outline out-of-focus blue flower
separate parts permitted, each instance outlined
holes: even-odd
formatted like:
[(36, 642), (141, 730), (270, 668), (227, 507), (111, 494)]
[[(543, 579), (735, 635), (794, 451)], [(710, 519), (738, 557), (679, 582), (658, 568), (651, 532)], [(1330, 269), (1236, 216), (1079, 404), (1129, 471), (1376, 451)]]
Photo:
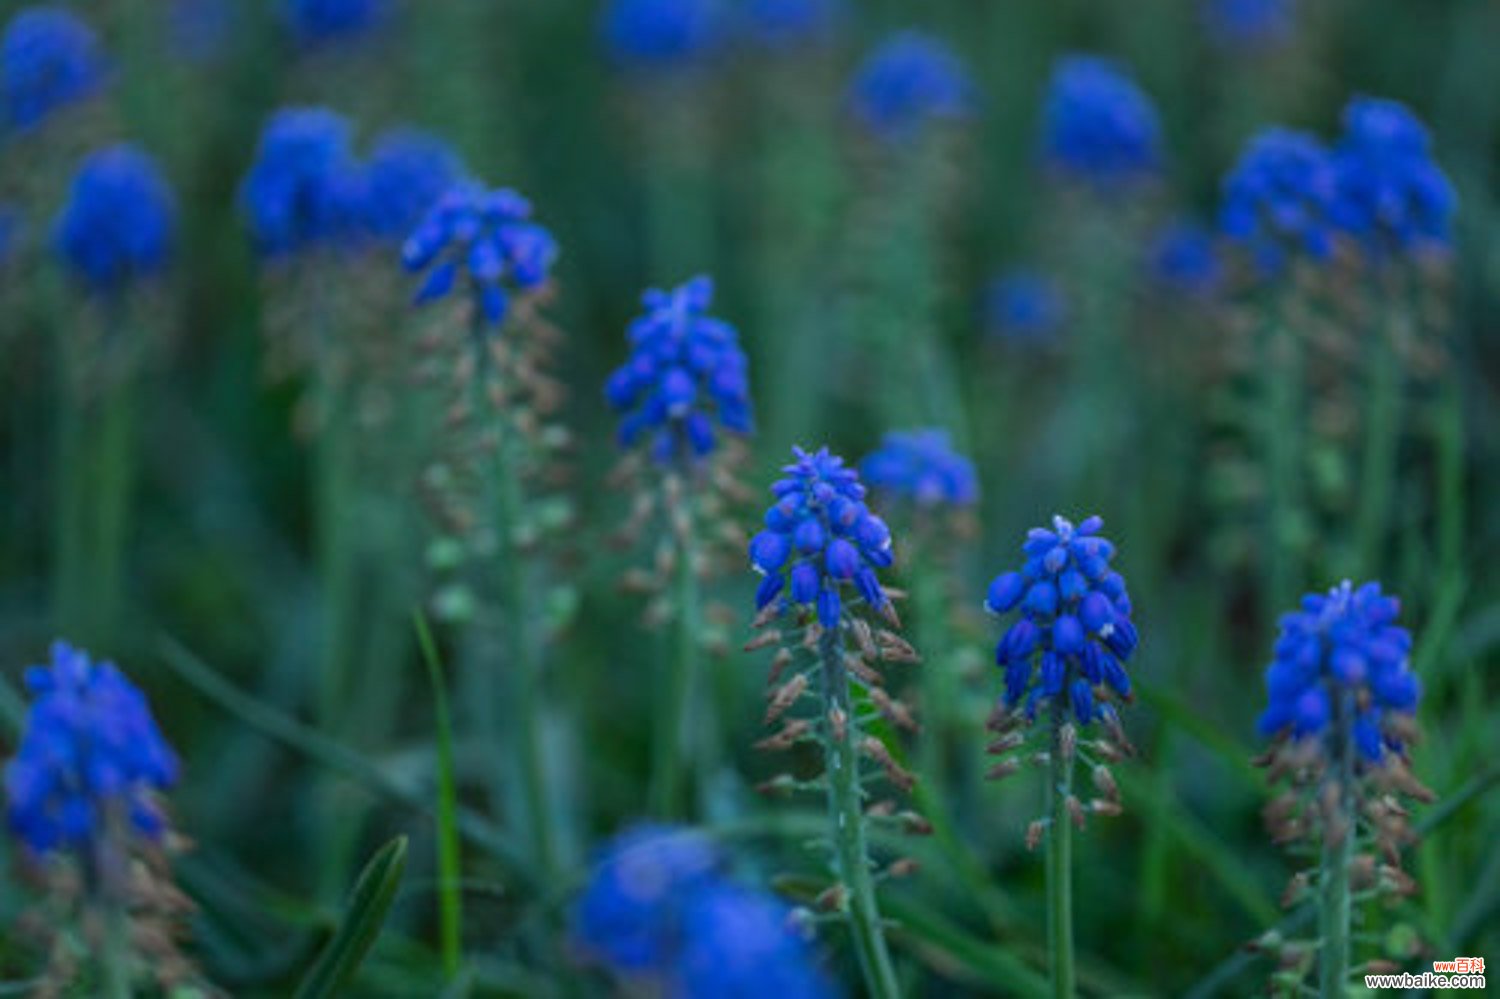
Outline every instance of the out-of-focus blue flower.
[(1447, 247), (1450, 240), (1450, 223), (1457, 202), (1453, 187), (1432, 158), (1427, 130), (1408, 108), (1396, 101), (1357, 96), (1346, 106), (1343, 116), (1345, 131), (1333, 154), (1338, 190), (1335, 217), (1339, 225), (1375, 255), (1398, 253), (1425, 246)]
[(913, 502), (921, 507), (950, 506), (969, 506), (977, 500), (977, 480), (973, 463), (953, 449), (946, 430), (934, 428), (886, 433), (879, 449), (866, 456), (860, 465), (861, 475), (872, 489)]
[(448, 144), (435, 136), (417, 129), (396, 128), (378, 137), (364, 169), (363, 205), (367, 228), (377, 237), (384, 240), (404, 240), (442, 196), (461, 180), (464, 172), (461, 160)]
[(414, 304), (421, 305), (443, 298), (453, 290), (461, 275), (466, 277), (481, 320), (490, 325), (500, 325), (507, 314), (511, 293), (535, 290), (545, 283), (557, 254), (557, 244), (548, 230), (531, 221), (532, 209), (529, 201), (511, 189), (488, 190), (476, 185), (463, 184), (443, 195), (403, 245), (403, 264), (409, 272), (427, 274), (416, 295)]
[(323, 108), (287, 108), (273, 114), (261, 136), (255, 160), (240, 187), (239, 203), (258, 249), (267, 256), (277, 256), (350, 237), (351, 216), (359, 214), (351, 203), (359, 172), (350, 147), (350, 126), (343, 117)]
[(57, 251), (76, 276), (97, 292), (110, 293), (122, 290), (127, 283), (158, 273), (165, 265), (171, 251), (175, 214), (173, 195), (153, 159), (133, 145), (123, 144), (97, 151), (86, 158), (72, 182), (69, 199), (56, 223), (55, 236)]
[(853, 79), (849, 100), (854, 115), (869, 131), (886, 140), (905, 140), (934, 120), (954, 120), (970, 116), (975, 102), (975, 89), (960, 59), (941, 41), (918, 32), (899, 32), (878, 47), (865, 60)]
[(1109, 696), (1131, 697), (1131, 684), (1123, 666), (1138, 645), (1138, 634), (1131, 620), (1132, 606), (1122, 576), (1110, 568), (1116, 546), (1098, 534), (1104, 522), (1093, 516), (1076, 526), (1060, 516), (1053, 519), (1053, 529), (1031, 529), (1022, 548), (1027, 557), (1021, 571), (1003, 573), (990, 584), (985, 601), (986, 610), (1001, 616), (1019, 608), (1020, 616), (1003, 635), (996, 647), (996, 664), (1005, 671), (1005, 702), (1013, 706), (1024, 702), (1029, 716), (1034, 717), (1040, 703), (1050, 698), (1065, 698), (1082, 726), (1114, 713)]
[(1209, 298), (1218, 291), (1223, 277), (1223, 271), (1212, 233), (1193, 223), (1178, 222), (1165, 227), (1152, 241), (1149, 252), (1150, 275), (1165, 289), (1196, 298)]
[(1351, 739), (1366, 759), (1379, 762), (1387, 748), (1400, 752), (1403, 747), (1386, 725), (1388, 713), (1413, 714), (1420, 696), (1420, 683), (1409, 668), (1411, 633), (1396, 623), (1400, 607), (1398, 599), (1383, 594), (1379, 583), (1369, 582), (1357, 588), (1347, 580), (1325, 595), (1309, 594), (1303, 598), (1300, 610), (1282, 616), (1273, 659), (1266, 672), (1268, 704), (1258, 723), (1263, 735), (1289, 734), (1295, 738), (1338, 734), (1332, 724), (1338, 717), (1343, 719), (1342, 737)]
[(875, 571), (893, 564), (891, 534), (884, 521), (872, 513), (864, 501), (866, 492), (856, 472), (825, 448), (812, 452), (794, 447), (795, 461), (782, 469), (785, 475), (771, 487), (776, 500), (765, 515), (765, 529), (753, 538), (748, 551), (753, 567), (765, 577), (755, 596), (758, 611), (775, 603), (781, 609), (815, 607), (819, 621), (828, 629), (839, 625), (848, 586), (870, 607), (883, 611), (890, 603)]
[(86, 24), (61, 8), (33, 7), (20, 10), (9, 22), (0, 45), (0, 91), (9, 125), (21, 131), (35, 127), (56, 110), (91, 96), (101, 88), (107, 76), (107, 68), (95, 34)]
[(69, 849), (87, 856), (98, 837), (128, 830), (154, 840), (166, 825), (154, 796), (177, 781), (178, 761), (157, 727), (144, 696), (112, 663), (92, 663), (86, 652), (59, 641), (51, 648), (51, 665), (29, 668), (25, 680), (32, 699), (18, 753), (4, 770), (9, 826), (32, 851), (42, 855)]
[(1281, 128), (1270, 128), (1259, 133), (1251, 142), (1226, 180), (1220, 220), (1223, 233), (1248, 251), (1263, 274), (1274, 275), (1284, 267), (1290, 257), (1305, 256), (1316, 261), (1328, 260), (1333, 250), (1333, 214), (1338, 193), (1337, 174), (1329, 154), (1314, 136)]
[(1054, 340), (1067, 320), (1067, 304), (1061, 289), (1054, 280), (1034, 271), (1014, 270), (996, 279), (987, 292), (985, 306), (985, 321), (987, 329), (1002, 339), (1022, 343), (1044, 343)]
[(670, 995), (678, 999), (710, 997), (717, 999), (820, 999), (834, 995), (834, 989), (816, 965), (811, 946), (793, 927), (791, 910), (772, 895), (731, 884), (711, 884), (693, 893), (682, 910), (687, 933), (673, 973)]
[(625, 415), (618, 432), (622, 446), (632, 446), (654, 432), (653, 453), (659, 460), (669, 461), (690, 456), (704, 457), (716, 449), (716, 427), (739, 435), (753, 430), (747, 375), (747, 361), (731, 324), (707, 314), (713, 295), (713, 282), (701, 275), (669, 292), (652, 288), (642, 297), (646, 312), (629, 326), (630, 357), (606, 382), (606, 395), (613, 408)]
[(1053, 70), (1043, 112), (1042, 150), (1047, 165), (1058, 175), (1099, 188), (1116, 188), (1154, 175), (1159, 163), (1160, 124), (1153, 102), (1119, 66), (1106, 59), (1089, 56), (1072, 56), (1059, 60)]
[(1202, 11), (1204, 25), (1210, 37), (1217, 43), (1227, 48), (1261, 49), (1278, 45), (1291, 38), (1295, 25), (1294, 0), (1204, 0)]
[(318, 44), (346, 39), (360, 35), (374, 27), (386, 13), (386, 0), (284, 0), (284, 18), (299, 43)]
[(720, 0), (607, 0), (602, 13), (601, 32), (607, 49), (618, 62), (631, 68), (648, 69), (674, 68), (692, 62), (716, 48), (722, 41), (726, 29), (725, 6)]
[(838, 0), (746, 0), (741, 18), (744, 31), (758, 43), (772, 49), (786, 49), (803, 43), (821, 40), (829, 36), (844, 13), (844, 4)]

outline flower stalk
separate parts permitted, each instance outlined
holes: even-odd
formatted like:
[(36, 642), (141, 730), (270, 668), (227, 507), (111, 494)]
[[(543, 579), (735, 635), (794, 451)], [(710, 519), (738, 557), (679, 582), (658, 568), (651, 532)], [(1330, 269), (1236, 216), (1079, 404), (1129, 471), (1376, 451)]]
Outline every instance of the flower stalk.
[(1067, 999), (1075, 994), (1075, 969), (1072, 906), (1071, 852), (1072, 826), (1069, 803), (1072, 798), (1073, 750), (1066, 745), (1067, 707), (1060, 698), (1055, 698), (1050, 711), (1050, 736), (1048, 798), (1047, 802), (1048, 826), (1046, 865), (1049, 964), (1053, 995), (1058, 999)]

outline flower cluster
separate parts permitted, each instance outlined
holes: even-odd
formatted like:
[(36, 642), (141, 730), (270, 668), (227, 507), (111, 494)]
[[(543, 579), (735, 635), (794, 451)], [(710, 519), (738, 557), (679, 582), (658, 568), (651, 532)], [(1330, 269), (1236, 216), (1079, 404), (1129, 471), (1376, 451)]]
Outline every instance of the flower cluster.
[(275, 113), (263, 131), (254, 162), (240, 188), (239, 202), (258, 248), (267, 256), (285, 255), (345, 237), (350, 225), (351, 193), (355, 162), (350, 145), (351, 127), (342, 116), (321, 108), (288, 108)]
[(285, 0), (283, 10), (285, 20), (297, 40), (304, 44), (317, 44), (345, 39), (358, 35), (372, 28), (385, 13), (385, 0)]
[(398, 127), (384, 133), (377, 138), (362, 171), (361, 203), (366, 230), (378, 240), (394, 242), (404, 240), (422, 220), (426, 213), (464, 174), (463, 164), (458, 156), (446, 142), (424, 131)]
[(511, 293), (533, 291), (545, 284), (557, 254), (557, 244), (548, 230), (531, 221), (532, 204), (517, 192), (505, 188), (490, 190), (464, 183), (443, 195), (404, 243), (402, 250), (403, 265), (410, 273), (428, 272), (415, 297), (416, 304), (426, 304), (449, 295), (462, 273), (467, 275), (480, 319), (491, 325), (500, 325), (507, 314)]
[(1223, 270), (1212, 234), (1195, 224), (1179, 222), (1168, 225), (1158, 233), (1149, 248), (1148, 260), (1151, 277), (1164, 288), (1194, 298), (1209, 298), (1218, 290), (1223, 278)]
[(64, 849), (87, 854), (97, 838), (130, 830), (149, 839), (158, 838), (166, 825), (153, 797), (176, 782), (178, 763), (151, 715), (145, 696), (111, 663), (92, 663), (86, 652), (59, 641), (51, 649), (51, 665), (29, 668), (25, 681), (33, 698), (17, 757), (5, 769), (9, 825), (30, 849), (41, 855)]
[(1060, 176), (1101, 188), (1113, 188), (1141, 180), (1155, 173), (1159, 160), (1160, 126), (1153, 102), (1126, 73), (1109, 60), (1088, 56), (1073, 56), (1060, 60), (1053, 70), (1043, 112), (1043, 154), (1047, 165)]
[(714, 292), (712, 280), (701, 275), (670, 291), (649, 289), (642, 298), (646, 313), (632, 322), (628, 330), (631, 351), (629, 360), (612, 374), (605, 387), (609, 403), (625, 416), (618, 432), (622, 446), (630, 447), (654, 432), (653, 455), (665, 462), (689, 455), (704, 457), (716, 448), (715, 424), (730, 433), (747, 434), (752, 428), (746, 359), (731, 324), (707, 314)]
[(1338, 192), (1335, 219), (1341, 228), (1377, 255), (1388, 252), (1400, 253), (1421, 246), (1447, 246), (1456, 198), (1451, 184), (1431, 156), (1429, 136), (1425, 127), (1404, 105), (1394, 101), (1357, 96), (1343, 110), (1344, 134), (1332, 154)]
[(1400, 601), (1382, 593), (1379, 583), (1370, 582), (1356, 588), (1347, 580), (1326, 595), (1310, 594), (1303, 598), (1301, 609), (1282, 617), (1280, 635), (1266, 677), (1269, 705), (1258, 722), (1263, 735), (1289, 733), (1299, 739), (1327, 733), (1338, 699), (1352, 705), (1352, 740), (1366, 759), (1379, 762), (1386, 748), (1401, 752), (1401, 741), (1389, 732), (1384, 722), (1388, 713), (1413, 714), (1420, 694), (1420, 685), (1407, 666), (1412, 642), (1408, 631), (1396, 623)]
[(1005, 702), (1013, 707), (1024, 702), (1028, 717), (1033, 717), (1041, 700), (1067, 696), (1080, 725), (1113, 717), (1113, 708), (1107, 703), (1108, 691), (1127, 699), (1132, 687), (1123, 666), (1136, 649), (1138, 634), (1131, 620), (1131, 604), (1123, 578), (1109, 567), (1116, 547), (1099, 534), (1103, 521), (1095, 515), (1076, 526), (1060, 516), (1053, 518), (1053, 529), (1032, 529), (1022, 547), (1027, 559), (1021, 571), (1001, 574), (989, 586), (985, 607), (997, 616), (1019, 608), (1021, 617), (1010, 626), (996, 646), (996, 663), (1005, 670)]
[(662, 994), (673, 996), (730, 996), (775, 995), (792, 999), (810, 999), (831, 994), (830, 987), (814, 963), (810, 947), (793, 927), (789, 909), (770, 895), (735, 884), (723, 874), (724, 858), (708, 839), (688, 829), (646, 825), (622, 833), (607, 847), (573, 912), (574, 936), (582, 950), (623, 976), (660, 985)]
[(91, 96), (103, 86), (108, 72), (93, 30), (62, 8), (36, 7), (21, 10), (11, 19), (0, 42), (0, 92), (7, 124), (20, 131), (36, 127), (57, 110)]
[(828, 35), (844, 12), (840, 0), (747, 0), (742, 15), (745, 31), (755, 42), (772, 49), (782, 49), (804, 42), (820, 40)]
[(951, 506), (959, 507), (972, 505), (977, 498), (977, 480), (973, 463), (953, 449), (947, 431), (936, 428), (886, 433), (879, 449), (866, 456), (860, 465), (860, 473), (871, 488), (910, 501), (921, 507)]
[(1202, 8), (1203, 23), (1210, 37), (1218, 44), (1227, 48), (1259, 49), (1279, 45), (1290, 37), (1294, 28), (1294, 0), (1206, 0)]
[(1275, 274), (1285, 266), (1289, 256), (1303, 254), (1317, 261), (1326, 260), (1332, 253), (1334, 228), (1332, 216), (1338, 193), (1338, 178), (1330, 155), (1314, 136), (1281, 128), (1270, 128), (1256, 135), (1225, 182), (1220, 222), (1224, 234), (1248, 250), (1262, 273)]
[(826, 628), (836, 628), (842, 615), (843, 585), (852, 583), (859, 596), (871, 607), (882, 611), (890, 605), (875, 570), (893, 564), (890, 530), (864, 503), (866, 492), (855, 470), (824, 448), (813, 453), (794, 447), (795, 462), (783, 467), (784, 476), (771, 487), (776, 500), (765, 515), (766, 529), (752, 538), (748, 552), (753, 567), (765, 577), (756, 594), (756, 607), (762, 611), (776, 602), (779, 608), (815, 606), (818, 620)]
[(1067, 320), (1067, 304), (1059, 285), (1047, 276), (1028, 270), (1014, 270), (996, 279), (990, 286), (985, 304), (986, 328), (1002, 339), (1022, 343), (1043, 343), (1054, 340)]
[(650, 69), (668, 68), (691, 62), (715, 48), (722, 40), (726, 27), (721, 4), (716, 0), (610, 0), (602, 13), (601, 32), (607, 49), (619, 63), (635, 68)]
[(166, 264), (171, 249), (175, 212), (173, 196), (153, 159), (132, 145), (120, 145), (93, 152), (83, 163), (72, 183), (69, 199), (56, 224), (56, 247), (63, 260), (86, 285), (101, 293), (120, 292), (129, 282), (155, 274)]
[(911, 137), (932, 121), (967, 118), (973, 107), (975, 90), (967, 72), (957, 56), (938, 39), (915, 32), (901, 32), (886, 41), (867, 57), (852, 82), (850, 100), (852, 111), (861, 124), (880, 138), (897, 141)]

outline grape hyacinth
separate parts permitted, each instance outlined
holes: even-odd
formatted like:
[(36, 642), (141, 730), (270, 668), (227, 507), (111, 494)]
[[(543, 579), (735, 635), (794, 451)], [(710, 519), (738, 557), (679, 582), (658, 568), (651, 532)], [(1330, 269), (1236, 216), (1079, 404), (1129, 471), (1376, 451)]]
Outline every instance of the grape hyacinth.
[(1202, 17), (1205, 29), (1214, 42), (1225, 48), (1250, 49), (1265, 49), (1282, 44), (1290, 38), (1295, 28), (1295, 0), (1203, 0)]
[(859, 69), (851, 85), (849, 101), (853, 116), (873, 135), (889, 141), (908, 140), (934, 121), (955, 121), (972, 115), (976, 92), (968, 73), (958, 57), (939, 39), (908, 30), (892, 36), (869, 55)]
[(461, 160), (448, 143), (429, 133), (415, 128), (397, 127), (377, 137), (363, 169), (363, 213), (366, 227), (375, 238), (384, 241), (400, 241), (405, 239), (443, 195), (462, 179), (465, 173)]
[[(899, 993), (881, 925), (867, 840), (864, 762), (869, 762), (897, 791), (910, 792), (915, 780), (884, 741), (864, 727), (876, 715), (911, 733), (918, 727), (909, 708), (887, 692), (877, 661), (917, 663), (917, 652), (893, 630), (900, 625), (890, 596), (876, 573), (893, 562), (890, 531), (865, 503), (865, 490), (856, 473), (825, 448), (814, 452), (794, 448), (795, 459), (772, 489), (775, 501), (765, 516), (766, 528), (750, 542), (750, 563), (765, 577), (756, 595), (758, 635), (746, 648), (779, 647), (771, 668), (766, 725), (781, 725), (757, 747), (778, 752), (812, 740), (821, 744), (825, 766), (821, 781), (801, 781), (785, 774), (761, 785), (767, 794), (821, 789), (828, 799), (835, 884), (825, 895), (847, 920), (868, 994), (883, 999)], [(931, 828), (915, 813), (890, 814), (906, 831), (925, 832)], [(888, 875), (910, 869), (908, 861), (896, 860), (885, 869)], [(808, 701), (816, 706), (809, 713), (794, 710)]]
[(1338, 176), (1328, 152), (1314, 136), (1282, 128), (1269, 128), (1256, 135), (1226, 180), (1219, 224), (1226, 237), (1247, 250), (1262, 276), (1275, 276), (1283, 270), (1291, 258), (1304, 258), (1321, 263), (1331, 258), (1335, 227), (1332, 219), (1338, 196)]
[(947, 431), (939, 428), (887, 432), (880, 448), (865, 457), (860, 465), (860, 474), (873, 490), (911, 502), (920, 508), (951, 507), (969, 507), (976, 501), (978, 492), (974, 463), (953, 449)]
[(618, 433), (621, 446), (631, 447), (650, 435), (652, 455), (661, 463), (704, 457), (714, 452), (718, 442), (717, 432), (745, 435), (753, 430), (747, 376), (747, 363), (733, 325), (707, 314), (715, 290), (711, 279), (701, 275), (672, 290), (649, 289), (643, 296), (646, 313), (632, 322), (627, 333), (632, 348), (629, 360), (611, 375), (605, 387), (609, 404), (624, 416)]
[(1132, 79), (1111, 60), (1089, 56), (1070, 56), (1059, 61), (1053, 70), (1043, 112), (1042, 154), (1047, 165), (1057, 176), (1098, 189), (1115, 190), (1155, 175), (1160, 162), (1160, 125), (1154, 104)]
[(152, 276), (164, 269), (171, 251), (176, 208), (172, 193), (153, 159), (135, 146), (122, 144), (94, 152), (84, 161), (72, 183), (69, 199), (56, 223), (55, 236), (57, 252), (79, 280), (101, 295), (119, 293), (130, 283)]
[(92, 96), (102, 88), (109, 73), (93, 29), (64, 9), (41, 5), (21, 9), (9, 20), (0, 43), (0, 93), (8, 126), (22, 132), (37, 127), (58, 110)]
[(813, 999), (834, 994), (815, 962), (811, 948), (796, 927), (791, 910), (772, 895), (734, 882), (725, 874), (726, 856), (701, 833), (675, 826), (641, 825), (620, 834), (607, 846), (573, 912), (573, 938), (581, 951), (631, 983), (653, 986), (662, 995), (677, 997), (717, 996), (744, 997), (775, 995), (795, 999)]
[(1326, 594), (1305, 595), (1298, 610), (1283, 616), (1266, 677), (1268, 704), (1259, 721), (1259, 730), (1274, 740), (1271, 750), (1256, 762), (1269, 768), (1270, 780), (1287, 786), (1266, 808), (1267, 825), (1277, 842), (1308, 840), (1322, 848), (1318, 870), (1296, 874), (1283, 901), (1290, 906), (1316, 895), (1320, 921), (1318, 941), (1314, 946), (1289, 946), (1272, 935), (1261, 946), (1280, 951), (1279, 983), (1294, 989), (1317, 963), (1322, 995), (1344, 995), (1350, 972), (1352, 905), (1355, 895), (1412, 894), (1416, 885), (1398, 866), (1400, 850), (1415, 840), (1398, 795), (1431, 802), (1433, 794), (1411, 775), (1406, 753), (1417, 737), (1414, 715), (1422, 687), (1409, 669), (1412, 635), (1398, 623), (1399, 602), (1373, 581), (1356, 587), (1346, 580)]
[(1148, 263), (1151, 277), (1162, 289), (1196, 299), (1209, 299), (1217, 293), (1223, 281), (1223, 268), (1211, 233), (1193, 223), (1177, 222), (1167, 226), (1157, 233), (1149, 248)]
[(350, 145), (351, 127), (344, 117), (322, 108), (287, 108), (272, 115), (261, 136), (254, 162), (240, 186), (239, 203), (258, 249), (267, 257), (281, 256), (324, 245), (342, 243), (350, 237), (352, 216), (349, 197), (356, 166)]
[(1378, 260), (1423, 249), (1446, 249), (1451, 241), (1451, 223), (1456, 204), (1454, 188), (1432, 158), (1428, 131), (1407, 107), (1395, 101), (1357, 96), (1343, 109), (1344, 134), (1331, 155), (1338, 196), (1332, 213), (1338, 225)]
[(407, 239), (402, 250), (403, 267), (410, 273), (427, 273), (413, 301), (419, 306), (447, 297), (463, 275), (476, 305), (476, 321), (497, 328), (507, 316), (511, 295), (537, 291), (546, 283), (558, 249), (550, 231), (531, 221), (532, 205), (522, 195), (508, 188), (490, 190), (465, 183), (446, 192)]
[(650, 70), (670, 69), (692, 63), (717, 48), (724, 38), (726, 27), (723, 5), (717, 0), (608, 0), (603, 10), (600, 29), (607, 50), (618, 63), (628, 68)]
[(772, 50), (785, 50), (801, 44), (821, 41), (828, 38), (845, 13), (844, 6), (840, 0), (747, 0), (741, 15), (741, 30), (758, 44)]
[(386, 0), (284, 0), (283, 15), (297, 42), (307, 45), (317, 45), (356, 37), (376, 26), (386, 12)]
[(1052, 278), (1031, 270), (1014, 270), (994, 279), (988, 290), (985, 303), (985, 326), (991, 334), (1003, 340), (1020, 344), (1041, 344), (1053, 341), (1061, 331), (1068, 318), (1068, 307), (1061, 288)]

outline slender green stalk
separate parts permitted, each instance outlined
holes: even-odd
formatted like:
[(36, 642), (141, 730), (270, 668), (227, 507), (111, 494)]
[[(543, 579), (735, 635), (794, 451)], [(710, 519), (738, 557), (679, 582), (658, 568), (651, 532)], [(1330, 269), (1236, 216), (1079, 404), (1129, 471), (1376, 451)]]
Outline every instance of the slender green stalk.
[(102, 914), (104, 939), (100, 960), (101, 977), (105, 995), (110, 999), (132, 999), (130, 930), (129, 916), (124, 906), (117, 902), (106, 902)]
[(899, 995), (899, 988), (881, 925), (868, 851), (862, 787), (859, 773), (858, 728), (853, 709), (842, 635), (835, 629), (824, 630), (819, 643), (823, 700), (829, 715), (838, 710), (844, 720), (841, 732), (825, 722), (825, 759), (830, 821), (838, 876), (847, 894), (846, 912), (857, 958), (869, 995), (875, 999), (892, 999)]
[(1338, 814), (1344, 826), (1340, 835), (1331, 839), (1325, 836), (1319, 879), (1320, 960), (1320, 996), (1324, 999), (1342, 999), (1346, 996), (1350, 965), (1351, 909), (1349, 872), (1355, 831), (1353, 749), (1351, 737), (1353, 704), (1348, 694), (1335, 698), (1332, 730), (1334, 734), (1333, 758), (1329, 770), (1330, 778), (1338, 782)]
[(1396, 483), (1402, 397), (1402, 378), (1395, 340), (1403, 311), (1393, 296), (1381, 294), (1378, 298), (1376, 330), (1365, 350), (1368, 366), (1364, 420), (1365, 433), (1356, 539), (1357, 569), (1360, 575), (1368, 577), (1378, 572), (1383, 538), (1387, 536), (1392, 496)]
[(1073, 763), (1071, 755), (1064, 753), (1063, 737), (1067, 707), (1062, 697), (1053, 697), (1051, 708), (1050, 778), (1048, 784), (1048, 808), (1049, 818), (1046, 861), (1046, 882), (1051, 983), (1054, 997), (1065, 999), (1074, 995), (1076, 978), (1072, 921), (1071, 850), (1072, 825), (1067, 803), (1071, 795)]
[[(690, 513), (672, 529), (675, 551), (675, 622), (673, 654), (666, 663), (662, 710), (658, 712), (653, 787), (653, 813), (662, 818), (678, 817), (683, 813), (685, 774), (694, 769), (691, 764), (693, 747), (689, 743), (689, 719), (701, 706), (695, 696), (698, 680), (702, 630), (700, 593), (695, 568), (695, 547), (692, 536), (693, 525)], [(683, 493), (680, 502), (692, 501)]]
[(919, 572), (912, 579), (912, 595), (917, 615), (918, 645), (934, 665), (921, 671), (924, 736), (920, 747), (923, 781), (936, 801), (946, 802), (950, 808), (956, 800), (949, 795), (954, 760), (951, 739), (957, 728), (954, 670), (943, 663), (948, 646), (948, 608), (944, 592), (947, 573)]
[(1282, 303), (1272, 303), (1267, 307), (1268, 325), (1262, 333), (1262, 358), (1260, 366), (1264, 407), (1263, 444), (1267, 492), (1266, 528), (1262, 543), (1267, 614), (1293, 605), (1299, 587), (1301, 556), (1297, 527), (1301, 504), (1300, 437), (1302, 394), (1301, 347), (1287, 320)]
[(462, 932), (461, 863), (452, 729), (442, 665), (428, 623), (419, 609), (413, 612), (413, 622), (433, 693), (433, 706), (436, 737), (437, 777), (436, 824), (440, 945), (445, 975), (451, 980), (458, 975), (462, 958)]
[(126, 585), (125, 570), (135, 478), (135, 373), (124, 369), (115, 381), (104, 389), (106, 394), (102, 402), (102, 420), (97, 429), (99, 437), (93, 488), (86, 501), (92, 504), (94, 551), (90, 566), (85, 570), (93, 581), (93, 596), (87, 609), (90, 630), (101, 639), (110, 639), (121, 620), (120, 607)]

